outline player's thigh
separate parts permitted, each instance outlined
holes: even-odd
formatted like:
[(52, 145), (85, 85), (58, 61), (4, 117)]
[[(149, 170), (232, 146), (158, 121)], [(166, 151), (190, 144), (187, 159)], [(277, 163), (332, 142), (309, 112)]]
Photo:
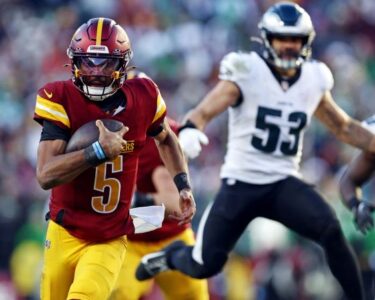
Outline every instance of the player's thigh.
[[(176, 271), (168, 271), (160, 274), (155, 278), (156, 282), (161, 289), (163, 293), (166, 300), (182, 299), (187, 300), (209, 300), (208, 289), (207, 280), (201, 280), (192, 278), (181, 273)], [(175, 240), (180, 240), (184, 241), (188, 245), (193, 245), (195, 242), (194, 235), (193, 231), (189, 228), (184, 231), (180, 234), (176, 236), (171, 240), (168, 240), (165, 245), (161, 245), (162, 248), (171, 242)]]
[(147, 295), (150, 291), (152, 287), (153, 280), (142, 281), (138, 281), (135, 277), (135, 272), (138, 265), (143, 255), (150, 253), (147, 248), (147, 243), (132, 241), (128, 241), (128, 245), (126, 254), (125, 259), (120, 272), (115, 288), (110, 299), (113, 300), (137, 300), (141, 298), (141, 296)]
[(310, 238), (317, 239), (324, 229), (326, 227), (333, 222), (338, 222), (336, 215), (332, 208), (312, 186), (299, 179), (292, 177), (288, 177), (282, 184), (276, 194), (277, 194), (274, 208), (272, 211), (274, 218), (298, 233)]
[(80, 253), (85, 246), (81, 241), (72, 236), (62, 227), (52, 221), (49, 221), (45, 244), (43, 267), (40, 288), (41, 299), (52, 299), (57, 300), (62, 299), (66, 299), (70, 286), (73, 280), (75, 267)]
[(84, 254), (80, 258), (77, 264), (75, 274), (74, 280), (69, 291), (68, 298), (66, 299), (82, 299), (99, 300), (108, 299), (117, 281), (124, 259), (126, 251), (126, 237), (119, 237), (119, 238), (103, 243), (92, 244), (88, 245)]
[(238, 181), (233, 184), (229, 184), (223, 179), (221, 187), (213, 202), (207, 206), (199, 224), (197, 235), (197, 241), (194, 247), (194, 253), (197, 253), (198, 250), (204, 254), (203, 261), (208, 261), (213, 259), (217, 255), (214, 253), (229, 253), (233, 248), (235, 244), (249, 223), (258, 215), (259, 205), (259, 200), (265, 192), (258, 190), (262, 188), (257, 187)]

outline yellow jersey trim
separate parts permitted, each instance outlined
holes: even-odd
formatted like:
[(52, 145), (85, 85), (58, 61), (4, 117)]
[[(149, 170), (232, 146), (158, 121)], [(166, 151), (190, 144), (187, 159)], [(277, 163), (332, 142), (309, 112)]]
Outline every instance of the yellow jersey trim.
[(159, 119), (162, 114), (166, 111), (166, 105), (162, 97), (159, 92), (157, 100), (157, 107), (156, 112), (154, 118), (152, 122), (153, 123), (158, 119)]
[(62, 105), (48, 100), (38, 95), (37, 98), (35, 110), (35, 113), (40, 116), (47, 119), (56, 121), (60, 122), (70, 128), (70, 123), (69, 118), (63, 106)]

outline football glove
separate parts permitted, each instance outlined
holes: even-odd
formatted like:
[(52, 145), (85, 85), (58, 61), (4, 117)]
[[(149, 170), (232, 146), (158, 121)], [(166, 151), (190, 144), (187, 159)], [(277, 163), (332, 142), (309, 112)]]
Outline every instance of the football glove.
[(200, 153), (202, 149), (202, 145), (206, 145), (210, 142), (209, 141), (208, 137), (201, 131), (195, 128), (185, 128), (180, 131), (180, 132), (178, 136), (179, 137), (179, 141), (183, 151), (185, 154), (189, 159), (193, 159), (197, 157)]
[(374, 227), (374, 223), (372, 215), (373, 209), (369, 205), (364, 202), (360, 202), (357, 206), (353, 208), (354, 220), (357, 229), (361, 231), (363, 234), (367, 234)]

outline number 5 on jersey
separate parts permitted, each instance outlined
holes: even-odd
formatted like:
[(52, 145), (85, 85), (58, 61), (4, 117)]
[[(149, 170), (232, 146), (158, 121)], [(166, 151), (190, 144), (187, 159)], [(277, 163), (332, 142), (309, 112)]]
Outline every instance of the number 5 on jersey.
[[(115, 178), (108, 176), (114, 173), (122, 172), (123, 168), (123, 157), (124, 156), (120, 155), (112, 161), (106, 162), (96, 167), (95, 176), (94, 186), (94, 190), (101, 192), (103, 196), (95, 196), (91, 198), (91, 206), (96, 212), (104, 214), (113, 212), (117, 207), (119, 203), (120, 199), (121, 184), (119, 180)], [(104, 197), (105, 188), (108, 188), (108, 200)]]

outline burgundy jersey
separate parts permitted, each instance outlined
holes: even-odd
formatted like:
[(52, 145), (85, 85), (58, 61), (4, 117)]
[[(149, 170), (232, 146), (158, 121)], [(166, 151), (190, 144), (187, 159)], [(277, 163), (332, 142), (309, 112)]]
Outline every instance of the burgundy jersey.
[(65, 227), (73, 235), (79, 238), (92, 241), (103, 241), (134, 232), (134, 227), (129, 212), (129, 208), (136, 180), (137, 169), (139, 152), (145, 143), (147, 134), (157, 130), (164, 119), (166, 112), (166, 106), (156, 85), (150, 79), (139, 78), (126, 81), (120, 91), (126, 98), (126, 104), (124, 108), (117, 109), (114, 115), (109, 114), (100, 109), (94, 102), (86, 98), (74, 85), (71, 80), (48, 83), (38, 91), (35, 110), (34, 119), (40, 123), (44, 120), (50, 121), (61, 127), (70, 130), (72, 135), (79, 127), (93, 120), (110, 118), (121, 122), (130, 128), (124, 137), (127, 142), (127, 149), (114, 160), (106, 162), (94, 168), (90, 168), (82, 173), (71, 182), (52, 188), (49, 208), (51, 219)]
[[(155, 193), (156, 189), (152, 181), (152, 174), (155, 169), (163, 164), (156, 146), (152, 138), (147, 138), (146, 143), (139, 156), (139, 167), (137, 179), (137, 191), (144, 193)], [(153, 231), (141, 234), (135, 234), (128, 236), (129, 240), (144, 241), (156, 241), (172, 237), (180, 233), (190, 226), (190, 224), (178, 225), (176, 221), (166, 218), (163, 223), (162, 227)], [(177, 133), (178, 125), (175, 121), (168, 118), (168, 121), (173, 131)]]

